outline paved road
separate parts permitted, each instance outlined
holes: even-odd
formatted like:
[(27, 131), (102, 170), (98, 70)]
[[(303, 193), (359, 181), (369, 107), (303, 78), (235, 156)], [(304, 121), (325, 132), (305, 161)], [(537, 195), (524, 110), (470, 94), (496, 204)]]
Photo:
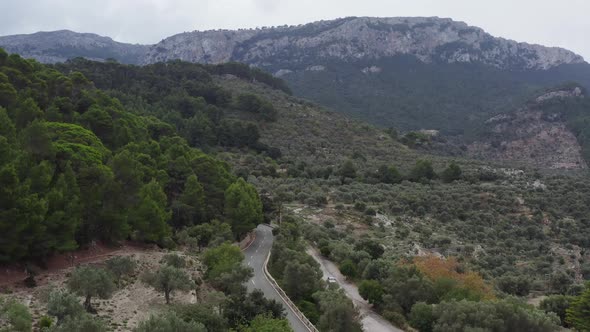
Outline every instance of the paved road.
[(322, 256), (314, 248), (309, 248), (306, 252), (310, 255), (320, 264), (324, 279), (326, 279), (330, 276), (334, 277), (340, 286), (358, 309), (361, 315), (361, 321), (364, 331), (371, 332), (402, 332), (404, 331), (394, 326), (388, 321), (373, 311), (373, 310), (370, 304), (360, 296), (357, 286), (354, 284), (347, 282), (345, 278), (340, 272), (337, 266), (332, 262), (326, 259)]
[(295, 332), (309, 332), (305, 326), (282, 299), (274, 289), (266, 278), (264, 271), (264, 263), (268, 254), (272, 248), (273, 238), (272, 229), (264, 225), (260, 225), (255, 229), (256, 238), (252, 244), (244, 251), (245, 257), (245, 264), (253, 268), (254, 272), (253, 278), (246, 283), (249, 290), (260, 289), (264, 294), (266, 298), (274, 299), (283, 304), (287, 314), (287, 318), (291, 326)]

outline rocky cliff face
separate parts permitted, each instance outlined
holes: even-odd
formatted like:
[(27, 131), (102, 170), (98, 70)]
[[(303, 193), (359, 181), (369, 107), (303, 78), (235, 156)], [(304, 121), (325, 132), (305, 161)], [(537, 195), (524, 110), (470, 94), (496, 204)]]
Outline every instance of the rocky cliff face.
[(491, 133), (490, 139), (473, 143), (468, 146), (468, 154), (474, 157), (493, 160), (514, 162), (546, 169), (587, 169), (587, 164), (582, 155), (582, 148), (575, 135), (568, 127), (563, 119), (563, 115), (558, 113), (544, 112), (542, 108), (543, 104), (555, 99), (572, 98), (585, 98), (579, 86), (571, 88), (549, 91), (537, 97), (526, 106), (511, 114), (502, 114), (485, 121)]
[(425, 63), (438, 62), (451, 63), (460, 62), (478, 62), (505, 69), (547, 69), (563, 64), (580, 63), (584, 62), (582, 57), (564, 49), (539, 46), (493, 37), (479, 28), (449, 19), (433, 18), (347, 18), (329, 21), (321, 21), (299, 26), (269, 28), (253, 30), (189, 32), (173, 36), (151, 47), (142, 63), (150, 63), (174, 59), (180, 59), (193, 62), (212, 63), (231, 61), (242, 61), (264, 67), (282, 65), (284, 70), (290, 70), (301, 64), (308, 66), (315, 60), (334, 58), (342, 60), (373, 59), (398, 55), (413, 55)]
[(63, 62), (71, 58), (78, 57), (85, 57), (93, 60), (104, 61), (105, 59), (112, 58), (124, 63), (139, 63), (147, 51), (149, 46), (142, 45), (121, 43), (115, 41), (110, 38), (88, 33), (78, 33), (66, 30), (49, 32), (38, 32), (33, 34), (29, 34), (6, 36), (0, 37), (0, 46), (10, 53), (16, 53), (27, 58), (33, 58), (44, 63), (50, 63)]
[(477, 62), (505, 69), (548, 69), (563, 64), (584, 63), (583, 57), (564, 49), (523, 43), (494, 37), (479, 28), (445, 18), (432, 17), (428, 18), (389, 18), (351, 17), (341, 19), (315, 22), (303, 25), (256, 29), (198, 31), (174, 35), (155, 45), (141, 45), (116, 42), (109, 38), (87, 33), (77, 33), (66, 30), (0, 37), (0, 46), (10, 52), (33, 58), (46, 63), (61, 62), (73, 57), (81, 56), (96, 60), (111, 58), (127, 63), (147, 64), (175, 59), (203, 63), (217, 63), (231, 61), (245, 62), (277, 71), (281, 69), (285, 70), (317, 68), (324, 59), (353, 60), (368, 60), (400, 55), (413, 55), (425, 63), (440, 62), (446, 63), (467, 62)]

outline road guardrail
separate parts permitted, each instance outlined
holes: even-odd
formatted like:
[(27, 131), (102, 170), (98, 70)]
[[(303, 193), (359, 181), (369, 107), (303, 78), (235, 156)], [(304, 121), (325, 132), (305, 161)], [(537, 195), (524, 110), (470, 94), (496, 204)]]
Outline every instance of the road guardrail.
[(310, 332), (319, 332), (319, 331), (300, 310), (291, 300), (278, 284), (276, 281), (268, 271), (267, 266), (268, 262), (270, 258), (271, 252), (269, 251), (263, 266), (265, 276), (275, 290), (283, 300), (290, 308), (293, 312)]

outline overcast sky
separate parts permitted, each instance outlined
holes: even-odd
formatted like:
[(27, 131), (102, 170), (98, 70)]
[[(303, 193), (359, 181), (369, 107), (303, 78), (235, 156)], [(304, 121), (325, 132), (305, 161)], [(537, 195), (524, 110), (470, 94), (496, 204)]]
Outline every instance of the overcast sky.
[(227, 29), (306, 23), (322, 19), (330, 19), (348, 16), (430, 16), (449, 17), (482, 28), (493, 35), (526, 42), (567, 48), (590, 59), (590, 1), (586, 0), (356, 0), (349, 0), (0, 0), (0, 35), (67, 29), (79, 32), (91, 32), (111, 37), (117, 41), (137, 43), (155, 43), (168, 36), (187, 31), (223, 28)]

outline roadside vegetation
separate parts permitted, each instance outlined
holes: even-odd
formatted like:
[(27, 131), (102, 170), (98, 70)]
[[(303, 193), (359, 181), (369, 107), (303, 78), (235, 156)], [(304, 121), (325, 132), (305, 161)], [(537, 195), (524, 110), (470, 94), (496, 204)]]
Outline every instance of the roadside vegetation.
[(275, 230), (276, 236), (269, 262), (269, 271), (289, 297), (312, 323), (321, 331), (362, 332), (359, 322), (359, 313), (354, 307), (352, 302), (338, 286), (326, 284), (318, 265), (306, 252), (306, 244), (302, 237), (304, 224), (293, 219), (285, 218), (280, 227)]

